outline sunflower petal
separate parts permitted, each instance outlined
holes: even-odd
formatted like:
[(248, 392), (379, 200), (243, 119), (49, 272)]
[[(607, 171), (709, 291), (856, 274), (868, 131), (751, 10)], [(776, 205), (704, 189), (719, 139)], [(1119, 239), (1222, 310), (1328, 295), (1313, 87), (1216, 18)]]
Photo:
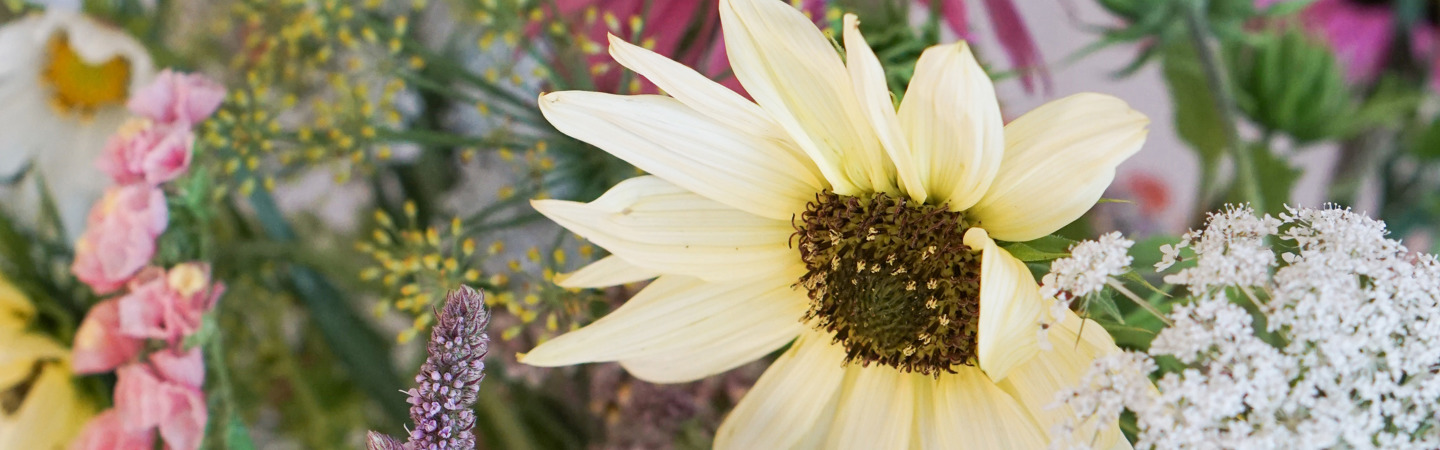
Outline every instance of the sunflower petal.
[(669, 97), (654, 95), (623, 96), (583, 91), (567, 91), (542, 95), (539, 102), (542, 113), (559, 131), (595, 146), (650, 173), (703, 196), (758, 216), (784, 220), (801, 211), (823, 187), (807, 177), (808, 171), (803, 165), (783, 163), (786, 158), (776, 158), (787, 151), (772, 138), (719, 123)]
[(965, 245), (982, 251), (980, 310), (977, 339), (979, 367), (996, 382), (1005, 378), (1011, 370), (1029, 360), (1039, 351), (1038, 325), (1046, 303), (1039, 294), (1036, 282), (1025, 264), (998, 246), (988, 237), (986, 230), (976, 227), (969, 230), (964, 237)]
[(644, 269), (629, 263), (618, 257), (612, 255), (601, 259), (573, 272), (555, 275), (554, 281), (557, 285), (567, 288), (592, 288), (607, 287), (640, 281), (657, 277), (660, 272)]
[[(1073, 409), (1064, 405), (1052, 407), (1060, 390), (1077, 385), (1095, 358), (1120, 351), (1111, 338), (1099, 324), (1087, 319), (1082, 319), (1070, 312), (1064, 321), (1051, 329), (1048, 337), (1051, 343), (1051, 350), (1041, 352), (1033, 359), (1016, 367), (1006, 379), (997, 385), (1016, 399), (1048, 431), (1065, 419), (1074, 417)], [(1093, 442), (1093, 448), (1111, 448), (1123, 439), (1117, 422), (1102, 428), (1098, 436), (1084, 436), (1085, 442)]]
[(813, 333), (804, 333), (760, 378), (754, 386), (724, 420), (716, 434), (714, 448), (719, 449), (794, 448), (811, 433), (825, 415), (832, 414), (845, 373), (843, 349), (830, 343), (828, 337)]
[(655, 353), (643, 357), (620, 360), (621, 365), (635, 377), (654, 383), (676, 383), (692, 381), (720, 373), (761, 358), (793, 340), (805, 330), (805, 325), (798, 319), (803, 315), (806, 303), (803, 295), (792, 291), (790, 295), (798, 297), (792, 301), (774, 301), (757, 307), (782, 310), (769, 313), (762, 321), (693, 346)]
[(1027, 241), (1050, 234), (1078, 218), (1093, 206), (1114, 178), (1116, 166), (1139, 150), (1145, 141), (1149, 119), (1119, 99), (1105, 95), (1085, 93), (1071, 96), (1045, 104), (1005, 126), (1005, 156), (994, 182), (981, 200), (970, 211), (995, 239), (1010, 241)]
[[(801, 296), (796, 296), (789, 286), (798, 275), (782, 274), (767, 279), (712, 283), (688, 277), (668, 275), (661, 276), (616, 310), (585, 327), (547, 341), (523, 356), (519, 361), (531, 365), (549, 367), (582, 363), (636, 359), (655, 367), (659, 358), (675, 357), (703, 350), (713, 350), (720, 340), (734, 346), (737, 353), (760, 345), (735, 336), (742, 335), (774, 343), (776, 334), (793, 331), (806, 306)], [(728, 362), (744, 363), (732, 354)], [(664, 378), (663, 372), (646, 372)]]
[(976, 61), (967, 44), (961, 43), (932, 47), (923, 52), (916, 64), (915, 72), (899, 109), (899, 121), (903, 124), (916, 166), (922, 168), (919, 175), (924, 188), (937, 204), (948, 203), (951, 210), (964, 210), (975, 204), (989, 187), (1000, 167), (1004, 148), (1003, 120), (991, 80)]
[(858, 17), (847, 13), (844, 17), (844, 43), (846, 50), (846, 63), (861, 110), (869, 120), (886, 153), (895, 166), (901, 189), (917, 202), (924, 202), (927, 196), (918, 174), (919, 169), (913, 160), (892, 99), (882, 65), (866, 42), (858, 27)]
[(955, 374), (944, 374), (934, 381), (930, 397), (920, 399), (921, 404), (928, 403), (933, 409), (917, 411), (917, 416), (923, 418), (916, 429), (921, 449), (1032, 449), (1045, 448), (1047, 444), (1046, 436), (1026, 411), (1012, 398), (993, 384), (982, 371), (970, 366), (960, 366)]
[(794, 229), (789, 222), (758, 217), (684, 190), (654, 176), (641, 176), (622, 182), (590, 204), (555, 200), (538, 200), (532, 202), (536, 210), (568, 229), (605, 248), (628, 263), (655, 272), (689, 275), (709, 280), (722, 280), (752, 277), (780, 272), (799, 264), (798, 254), (787, 243)]
[(618, 63), (640, 74), (668, 94), (687, 106), (721, 124), (740, 130), (747, 130), (765, 138), (777, 148), (784, 151), (769, 155), (778, 159), (776, 163), (801, 169), (794, 173), (810, 186), (829, 187), (814, 161), (794, 144), (784, 130), (759, 106), (737, 93), (692, 69), (650, 50), (628, 43), (616, 36), (609, 35), (610, 53)]
[(722, 0), (719, 9), (727, 53), (736, 77), (761, 107), (767, 111), (815, 161), (838, 194), (849, 195), (877, 191), (894, 193), (893, 167), (861, 110), (843, 63), (828, 39), (802, 13), (785, 3), (772, 0)]
[(901, 449), (909, 447), (915, 398), (912, 377), (888, 366), (861, 367), (856, 364), (847, 368), (850, 374), (842, 388), (842, 395), (826, 448), (851, 449)]

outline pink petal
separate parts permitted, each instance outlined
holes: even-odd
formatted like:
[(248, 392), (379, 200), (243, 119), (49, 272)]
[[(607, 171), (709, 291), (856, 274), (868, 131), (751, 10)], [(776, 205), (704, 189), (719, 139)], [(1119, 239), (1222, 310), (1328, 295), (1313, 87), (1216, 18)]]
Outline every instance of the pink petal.
[(151, 354), (150, 359), (161, 378), (168, 382), (191, 388), (200, 388), (203, 384), (205, 376), (205, 370), (202, 352), (198, 346), (187, 351), (182, 351), (178, 349), (169, 349)]
[(1035, 78), (1039, 78), (1047, 92), (1052, 88), (1049, 74), (1038, 48), (1014, 4), (1011, 0), (985, 0), (986, 10), (996, 32), (998, 39), (1014, 69), (1021, 73), (1021, 82), (1027, 92), (1034, 92)]
[(112, 299), (101, 302), (92, 307), (76, 333), (72, 353), (72, 366), (76, 373), (87, 374), (107, 372), (134, 358), (141, 349), (142, 341), (125, 335), (120, 332), (118, 302)]
[(202, 440), (208, 416), (204, 394), (198, 389), (185, 388), (172, 385), (166, 395), (168, 411), (165, 418), (159, 425), (160, 434), (168, 446), (174, 449), (189, 450), (198, 449)]
[(148, 365), (141, 363), (131, 363), (116, 370), (117, 378), (114, 393), (115, 408), (121, 413), (125, 428), (132, 430), (144, 430), (158, 425), (165, 419), (173, 401), (165, 383), (152, 372)]
[(148, 429), (139, 432), (126, 429), (123, 425), (121, 414), (117, 409), (109, 409), (91, 419), (84, 427), (79, 435), (69, 445), (70, 450), (153, 450), (155, 434)]

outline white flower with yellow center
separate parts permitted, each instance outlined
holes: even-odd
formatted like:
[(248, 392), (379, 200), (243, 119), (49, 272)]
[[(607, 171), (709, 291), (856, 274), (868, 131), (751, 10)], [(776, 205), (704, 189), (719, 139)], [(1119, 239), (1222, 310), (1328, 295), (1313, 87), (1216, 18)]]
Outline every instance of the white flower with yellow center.
[(28, 299), (5, 279), (0, 277), (0, 389), (0, 449), (62, 449), (79, 431), (82, 426), (94, 413), (94, 407), (81, 398), (72, 380), (68, 350), (49, 337), (25, 331), (26, 320), (36, 312)]
[[(57, 202), (68, 232), (78, 233), (90, 204), (98, 198), (110, 181), (94, 164), (108, 137), (130, 116), (124, 107), (129, 95), (149, 82), (154, 72), (150, 58), (142, 45), (120, 29), (94, 21), (75, 12), (53, 8), (42, 14), (28, 16), (0, 27), (0, 137), (0, 177), (12, 178), (23, 168), (32, 167), (42, 173)], [(33, 192), (26, 192), (24, 201), (31, 210), (37, 197)]]
[[(858, 30), (854, 15), (844, 18), (845, 62), (807, 18), (784, 3), (771, 0), (728, 0), (720, 4), (725, 43), (735, 74), (756, 101), (752, 102), (677, 63), (612, 37), (610, 51), (617, 61), (646, 77), (671, 96), (559, 92), (540, 97), (541, 112), (557, 128), (654, 174), (624, 181), (594, 202), (535, 201), (537, 210), (614, 254), (559, 280), (566, 287), (596, 287), (659, 277), (626, 304), (585, 328), (557, 337), (523, 356), (522, 362), (543, 367), (616, 360), (637, 377), (654, 382), (684, 382), (722, 372), (790, 345), (728, 416), (716, 434), (716, 448), (1036, 448), (1046, 446), (1052, 426), (1072, 413), (1067, 407), (1048, 408), (1058, 390), (1077, 382), (1093, 358), (1117, 349), (1101, 327), (1071, 314), (1042, 334), (1038, 326), (1053, 300), (1042, 298), (1027, 267), (992, 240), (1025, 241), (1045, 236), (1077, 218), (1095, 203), (1114, 176), (1115, 166), (1141, 148), (1149, 120), (1114, 97), (1086, 93), (1057, 100), (1004, 125), (991, 83), (964, 43), (928, 48), (919, 59), (908, 91), (896, 110), (880, 65)], [(1114, 423), (1093, 427), (1084, 439), (1098, 447), (1128, 447)]]

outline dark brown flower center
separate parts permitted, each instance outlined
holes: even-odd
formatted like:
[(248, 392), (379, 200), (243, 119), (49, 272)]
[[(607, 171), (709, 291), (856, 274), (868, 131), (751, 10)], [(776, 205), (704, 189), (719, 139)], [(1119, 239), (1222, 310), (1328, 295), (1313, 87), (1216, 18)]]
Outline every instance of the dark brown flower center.
[(980, 254), (964, 245), (962, 238), (969, 225), (963, 213), (949, 211), (945, 205), (927, 205), (882, 193), (856, 197), (827, 192), (819, 194), (795, 222), (798, 249), (808, 269), (798, 284), (808, 290), (811, 303), (805, 319), (817, 328), (834, 334), (836, 343), (845, 347), (848, 362), (879, 363), (910, 372), (937, 375), (958, 364), (974, 365), (979, 307)]

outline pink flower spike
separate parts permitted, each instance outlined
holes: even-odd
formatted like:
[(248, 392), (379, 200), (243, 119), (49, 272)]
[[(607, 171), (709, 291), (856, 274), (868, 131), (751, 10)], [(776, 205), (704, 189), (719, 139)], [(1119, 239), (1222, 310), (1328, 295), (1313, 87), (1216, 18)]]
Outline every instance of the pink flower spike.
[(985, 7), (998, 39), (1014, 69), (1019, 72), (1021, 82), (1027, 92), (1035, 92), (1035, 78), (1039, 78), (1045, 92), (1051, 91), (1051, 78), (1037, 46), (1014, 4), (1011, 0), (985, 0)]
[(199, 346), (186, 351), (182, 351), (178, 349), (169, 349), (151, 354), (150, 359), (160, 376), (166, 381), (184, 386), (197, 389), (203, 386), (205, 371), (203, 355)]
[(109, 139), (97, 165), (118, 183), (123, 184), (143, 182), (154, 185), (174, 180), (187, 171), (191, 162), (195, 137), (193, 132), (187, 127), (176, 125), (158, 125), (146, 119), (136, 119), (127, 123)]
[(116, 372), (117, 380), (114, 391), (114, 405), (121, 415), (125, 429), (137, 431), (150, 429), (158, 425), (168, 417), (168, 412), (172, 409), (168, 386), (150, 369), (148, 364), (137, 362), (120, 367)]
[(141, 349), (142, 341), (125, 335), (120, 330), (118, 302), (113, 299), (101, 302), (92, 307), (77, 331), (75, 336), (72, 353), (72, 366), (75, 372), (81, 374), (89, 374), (107, 372), (112, 370), (135, 357)]
[(76, 243), (76, 255), (71, 270), (83, 282), (90, 286), (97, 294), (107, 294), (122, 286), (149, 262), (155, 251), (155, 240), (165, 229), (168, 219), (168, 212), (163, 193), (154, 187), (139, 185), (112, 187), (91, 210), (88, 227)]
[(185, 337), (199, 330), (205, 313), (212, 308), (224, 289), (223, 285), (211, 283), (208, 265), (194, 262), (180, 264), (167, 271), (152, 267), (141, 272), (129, 284), (129, 293), (120, 298), (121, 331), (135, 337), (162, 339), (175, 346)]
[(91, 419), (84, 427), (79, 435), (69, 445), (69, 450), (153, 450), (155, 435), (151, 430), (135, 431), (125, 429), (120, 413), (117, 409), (109, 409)]
[(166, 391), (167, 403), (166, 419), (159, 424), (159, 432), (166, 444), (172, 449), (189, 450), (198, 449), (202, 441), (206, 424), (208, 420), (208, 413), (203, 392), (197, 388), (188, 388), (172, 385)]
[(159, 74), (151, 84), (134, 93), (126, 105), (133, 112), (165, 124), (175, 123), (185, 127), (191, 126), (210, 116), (222, 104), (225, 94), (224, 87), (202, 75), (181, 73), (166, 69)]

